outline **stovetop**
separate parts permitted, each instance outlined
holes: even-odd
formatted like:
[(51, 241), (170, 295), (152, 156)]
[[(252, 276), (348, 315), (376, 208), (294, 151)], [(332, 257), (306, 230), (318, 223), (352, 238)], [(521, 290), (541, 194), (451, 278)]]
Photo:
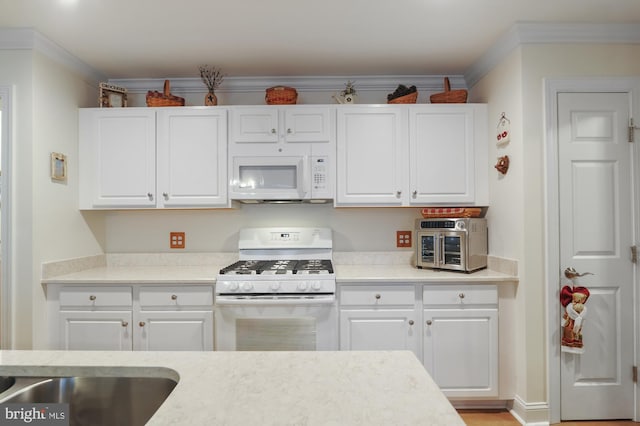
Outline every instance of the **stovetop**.
[(331, 260), (325, 259), (305, 259), (301, 260), (287, 259), (282, 259), (278, 260), (241, 260), (220, 270), (220, 275), (316, 275), (333, 274), (334, 272)]

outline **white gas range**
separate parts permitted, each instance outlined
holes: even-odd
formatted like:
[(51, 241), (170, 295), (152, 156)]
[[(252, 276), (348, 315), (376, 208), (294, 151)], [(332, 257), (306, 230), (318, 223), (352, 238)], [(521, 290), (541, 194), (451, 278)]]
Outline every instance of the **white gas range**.
[(332, 253), (332, 241), (331, 230), (327, 228), (252, 228), (240, 230), (239, 239), (239, 261), (220, 270), (216, 284), (216, 350), (334, 350), (338, 347), (336, 290), (335, 275), (331, 259)]

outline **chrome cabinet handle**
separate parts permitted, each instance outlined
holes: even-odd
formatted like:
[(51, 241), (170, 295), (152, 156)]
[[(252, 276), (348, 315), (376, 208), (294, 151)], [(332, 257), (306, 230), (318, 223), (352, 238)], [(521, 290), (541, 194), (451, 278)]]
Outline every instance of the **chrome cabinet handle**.
[(163, 192), (163, 196), (165, 200), (168, 200), (169, 198), (169, 194), (167, 192)]
[(414, 190), (412, 193), (412, 197), (415, 198), (417, 197), (417, 190)]
[(123, 326), (121, 327), (126, 327), (128, 326), (128, 322), (126, 321), (122, 321), (121, 325)]
[(426, 325), (430, 325), (428, 326), (432, 325), (432, 320), (427, 320), (426, 323)]
[(378, 299), (382, 298), (381, 297), (381, 295), (379, 294), (375, 294), (375, 298)]
[(177, 300), (178, 296), (174, 294), (175, 295), (171, 295), (171, 300)]
[(89, 298), (89, 300), (94, 301), (96, 300), (96, 296), (94, 295), (90, 295)]
[(413, 320), (409, 320), (408, 322), (410, 326), (414, 325), (414, 321)]
[(396, 193), (396, 197), (399, 198), (400, 198), (400, 197), (402, 193), (402, 191), (397, 191)]
[(147, 324), (143, 321), (140, 321), (139, 324), (140, 327), (143, 327)]
[(147, 192), (148, 199), (151, 201), (153, 201), (153, 194), (149, 192), (148, 194)]

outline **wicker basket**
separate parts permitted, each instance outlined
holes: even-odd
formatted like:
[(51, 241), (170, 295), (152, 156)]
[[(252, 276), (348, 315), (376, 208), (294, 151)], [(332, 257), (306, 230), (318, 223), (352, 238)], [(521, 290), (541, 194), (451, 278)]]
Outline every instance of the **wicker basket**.
[(450, 83), (448, 77), (444, 77), (444, 85), (445, 93), (440, 93), (434, 94), (430, 96), (430, 103), (466, 103), (467, 99), (467, 90), (450, 90)]
[(448, 207), (443, 208), (422, 208), (421, 213), (424, 218), (475, 218), (484, 217), (487, 208), (481, 207), (468, 207), (464, 208)]
[(269, 105), (296, 104), (298, 95), (296, 89), (291, 87), (281, 86), (277, 86), (266, 89), (265, 101)]
[(157, 91), (148, 91), (146, 96), (146, 100), (147, 106), (152, 107), (177, 106), (185, 106), (185, 99), (181, 97), (175, 96), (170, 94), (170, 84), (169, 80), (165, 80), (164, 85), (164, 94)]
[(418, 95), (418, 91), (412, 93), (390, 100), (386, 102), (389, 104), (412, 104), (416, 103)]

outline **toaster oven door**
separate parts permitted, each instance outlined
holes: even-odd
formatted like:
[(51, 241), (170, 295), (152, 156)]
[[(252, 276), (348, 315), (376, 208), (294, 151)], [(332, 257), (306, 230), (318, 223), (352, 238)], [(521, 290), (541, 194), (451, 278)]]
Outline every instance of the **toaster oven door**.
[(440, 250), (440, 268), (454, 270), (466, 271), (467, 249), (466, 251), (467, 243), (466, 239), (467, 235), (465, 232), (441, 232), (439, 236)]
[(424, 268), (435, 268), (439, 267), (439, 232), (422, 231), (418, 232), (417, 245), (418, 250), (417, 257), (417, 266)]

